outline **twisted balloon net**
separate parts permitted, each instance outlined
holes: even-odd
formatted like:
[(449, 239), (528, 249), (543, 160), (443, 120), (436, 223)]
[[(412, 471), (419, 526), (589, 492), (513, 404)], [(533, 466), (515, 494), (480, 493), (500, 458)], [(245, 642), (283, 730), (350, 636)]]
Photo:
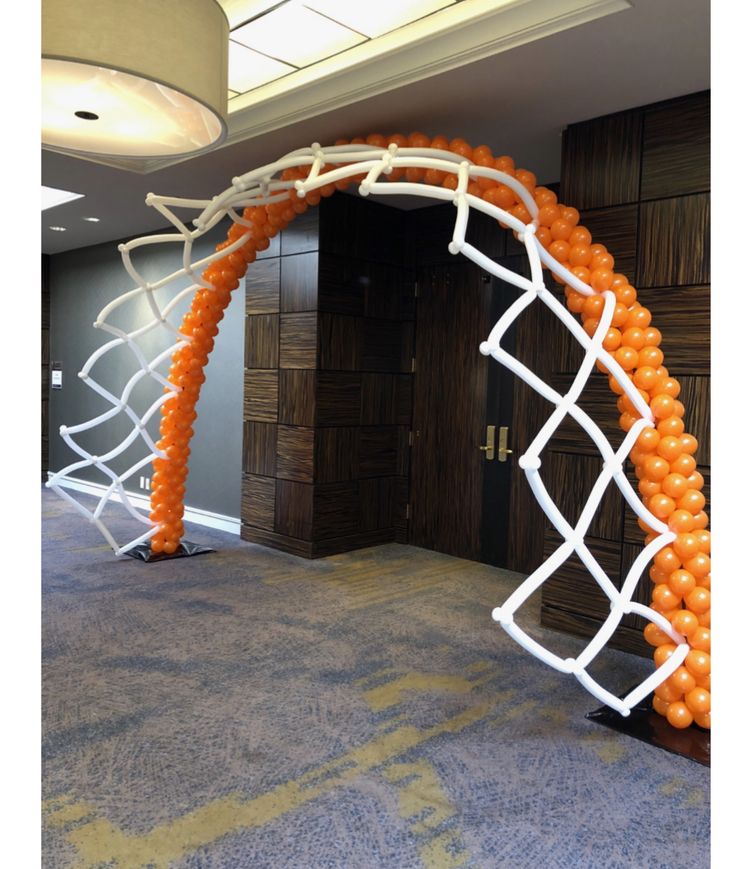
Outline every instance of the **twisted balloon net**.
[[(625, 715), (654, 689), (654, 707), (677, 727), (710, 724), (710, 585), (709, 536), (700, 476), (693, 457), (698, 442), (684, 430), (678, 384), (664, 366), (659, 333), (626, 277), (613, 271), (614, 259), (580, 224), (576, 209), (558, 204), (555, 195), (508, 157), (494, 157), (489, 148), (416, 133), (409, 137), (375, 135), (327, 147), (315, 144), (233, 179), (232, 186), (211, 200), (190, 200), (149, 194), (147, 202), (170, 221), (175, 232), (140, 238), (119, 246), (124, 266), (136, 286), (103, 308), (94, 326), (114, 337), (91, 355), (79, 376), (110, 406), (87, 422), (61, 427), (61, 437), (80, 458), (51, 477), (47, 484), (97, 526), (118, 556), (149, 539), (154, 552), (175, 553), (182, 535), (187, 458), (204, 370), (225, 308), (249, 264), (295, 216), (334, 192), (356, 182), (362, 195), (415, 195), (452, 203), (457, 211), (448, 250), (467, 257), (487, 272), (517, 287), (519, 295), (480, 345), (480, 351), (513, 372), (552, 405), (550, 415), (519, 461), (534, 495), (563, 542), (492, 615), (505, 631), (529, 652), (558, 671), (572, 675), (599, 700)], [(574, 554), (610, 601), (610, 613), (580, 655), (563, 658), (551, 652), (518, 626), (514, 614)], [(502, 347), (503, 338), (524, 310), (535, 303), (546, 306), (581, 347), (585, 356), (571, 387), (562, 395)], [(601, 470), (574, 525), (567, 521), (545, 487), (541, 474), (543, 450), (568, 416), (587, 433), (600, 455)], [(610, 485), (617, 486), (646, 534), (645, 544), (618, 589), (586, 544), (585, 535)], [(593, 678), (588, 669), (628, 613), (648, 619), (645, 637), (655, 648), (656, 670), (621, 699)], [(472, 210), (491, 216), (515, 234), (528, 255), (529, 279), (502, 266), (467, 241), (466, 232)], [(623, 440), (615, 449), (597, 424), (578, 403), (594, 367), (607, 374), (611, 389), (617, 394)], [(174, 244), (181, 247), (181, 267), (154, 281), (144, 280), (131, 256), (139, 247)], [(104, 357), (124, 352), (138, 364), (117, 395), (98, 382), (94, 371)], [(107, 482), (94, 510), (89, 510), (70, 494), (65, 484), (76, 472), (94, 467)], [(114, 417), (127, 416), (131, 430), (123, 440), (96, 454), (81, 439)], [(105, 512), (111, 500), (119, 501), (144, 528), (139, 536), (121, 545), (114, 536)], [(135, 508), (124, 487), (127, 480), (149, 464), (153, 469), (150, 513)], [(193, 259), (193, 243), (229, 218), (227, 238), (203, 259)], [(146, 312), (146, 322), (128, 331), (111, 320), (133, 305), (139, 322), (141, 302)], [(651, 607), (635, 601), (637, 587), (652, 559), (649, 574), (655, 584)], [(566, 305), (544, 283), (545, 267), (565, 289)], [(624, 472), (627, 457), (634, 461), (639, 484), (637, 493)], [(150, 396), (138, 410), (132, 398), (139, 391)], [(196, 211), (189, 226), (176, 211)], [(159, 425), (158, 441), (147, 431), (155, 418)], [(119, 467), (131, 449), (136, 453), (132, 465)], [(190, 299), (191, 309), (180, 319), (179, 306)], [(152, 352), (151, 336), (155, 331), (161, 339)]]

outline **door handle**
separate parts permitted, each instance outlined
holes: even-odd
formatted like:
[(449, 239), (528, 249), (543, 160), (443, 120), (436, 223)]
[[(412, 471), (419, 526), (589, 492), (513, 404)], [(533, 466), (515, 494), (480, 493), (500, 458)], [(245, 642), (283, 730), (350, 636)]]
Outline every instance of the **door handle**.
[(513, 454), (512, 450), (507, 448), (508, 436), (508, 426), (502, 426), (499, 430), (499, 436), (498, 459), (499, 462), (507, 462), (507, 456)]
[(480, 450), (485, 451), (487, 461), (492, 461), (495, 456), (495, 425), (489, 425), (487, 428), (486, 444), (481, 446), (480, 445)]

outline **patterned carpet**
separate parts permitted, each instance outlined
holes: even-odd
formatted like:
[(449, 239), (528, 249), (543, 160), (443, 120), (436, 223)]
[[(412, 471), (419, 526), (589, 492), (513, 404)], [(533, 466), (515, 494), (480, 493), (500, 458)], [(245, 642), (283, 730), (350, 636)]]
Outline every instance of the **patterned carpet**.
[[(707, 768), (601, 727), (583, 717), (599, 704), (572, 680), (550, 670), (520, 651), (489, 615), (519, 581), (519, 576), (421, 549), (392, 544), (312, 562), (242, 542), (233, 536), (190, 525), (187, 538), (217, 548), (217, 553), (147, 565), (127, 557), (117, 560), (96, 532), (55, 495), (44, 490), (44, 804), (44, 867), (222, 869), (398, 869), (604, 867), (694, 869), (708, 864), (709, 774)], [(643, 659), (610, 651), (593, 670), (614, 690), (626, 689), (650, 668)], [(520, 623), (557, 650), (576, 654), (581, 642), (540, 628), (534, 606)]]

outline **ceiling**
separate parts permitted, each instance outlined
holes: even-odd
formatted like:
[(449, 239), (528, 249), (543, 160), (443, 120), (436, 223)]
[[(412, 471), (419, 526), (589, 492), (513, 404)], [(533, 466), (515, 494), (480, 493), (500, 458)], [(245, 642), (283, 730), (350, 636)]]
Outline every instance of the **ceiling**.
[[(232, 137), (218, 149), (181, 162), (148, 164), (136, 171), (42, 150), (42, 184), (85, 194), (82, 198), (42, 213), (42, 252), (51, 254), (162, 229), (162, 216), (144, 204), (147, 192), (192, 198), (210, 198), (229, 186), (232, 178), (300, 147), (375, 132), (423, 132), (465, 137), (472, 145), (488, 144), (496, 154), (510, 153), (519, 165), (532, 170), (543, 183), (559, 179), (560, 134), (569, 123), (710, 88), (710, 25), (708, 4), (682, 0), (586, 0), (587, 14), (535, 27), (503, 28), (504, 18), (485, 21), (489, 28), (497, 23), (493, 40), (483, 36), (480, 19), (464, 31), (458, 27), (436, 39), (430, 34), (401, 49), (394, 48), (382, 57), (366, 57), (353, 69), (333, 69), (318, 82), (303, 80), (296, 91), (281, 93), (266, 88), (238, 98), (242, 102), (228, 119)], [(506, 4), (539, 12), (566, 5), (563, 0), (535, 0)], [(479, 0), (463, 0), (456, 8), (479, 7)], [(51, 232), (48, 225), (65, 225), (66, 232)], [(475, 50), (468, 40), (470, 34), (478, 34)], [(88, 216), (100, 218), (97, 224), (82, 220)]]

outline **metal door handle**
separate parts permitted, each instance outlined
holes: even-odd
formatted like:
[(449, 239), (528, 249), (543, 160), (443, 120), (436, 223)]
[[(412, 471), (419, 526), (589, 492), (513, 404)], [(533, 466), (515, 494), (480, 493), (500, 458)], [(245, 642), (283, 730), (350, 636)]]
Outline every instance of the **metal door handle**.
[(479, 447), (481, 451), (485, 451), (487, 461), (492, 461), (495, 456), (495, 425), (489, 425), (487, 428), (486, 444)]
[(508, 436), (508, 426), (502, 426), (499, 430), (499, 436), (498, 459), (499, 462), (506, 462), (507, 456), (513, 454), (512, 450), (507, 448)]

